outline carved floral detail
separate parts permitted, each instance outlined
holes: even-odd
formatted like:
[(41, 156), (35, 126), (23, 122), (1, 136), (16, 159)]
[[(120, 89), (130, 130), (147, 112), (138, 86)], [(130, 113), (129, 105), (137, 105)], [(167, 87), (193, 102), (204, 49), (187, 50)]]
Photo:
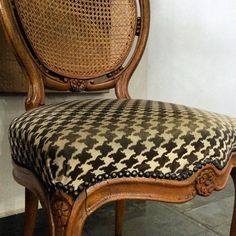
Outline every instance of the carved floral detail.
[(198, 177), (196, 181), (196, 185), (197, 193), (200, 195), (205, 196), (209, 196), (214, 190), (216, 186), (216, 175), (213, 169), (208, 169), (210, 168), (203, 170)]
[(70, 84), (71, 90), (75, 92), (79, 92), (83, 91), (87, 88), (88, 82), (88, 80), (71, 79), (66, 78), (65, 77), (64, 81)]
[(57, 191), (53, 196), (52, 200), (51, 201), (51, 205), (52, 213), (54, 218), (54, 222), (57, 227), (65, 227), (67, 224), (71, 213), (73, 202), (71, 198), (68, 195), (61, 191)]

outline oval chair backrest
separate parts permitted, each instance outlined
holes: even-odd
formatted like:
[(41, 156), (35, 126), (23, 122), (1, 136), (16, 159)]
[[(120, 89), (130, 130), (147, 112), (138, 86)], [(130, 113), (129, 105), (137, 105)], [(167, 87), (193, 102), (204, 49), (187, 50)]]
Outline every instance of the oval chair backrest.
[[(128, 91), (125, 92), (128, 82), (140, 59), (145, 47), (148, 34), (149, 24), (149, 0), (32, 0), (14, 0), (10, 1), (6, 0), (0, 0), (1, 6), (2, 20), (8, 36), (16, 51), (17, 56), (25, 72), (28, 77), (32, 76), (29, 67), (34, 65), (37, 70), (36, 74), (40, 74), (45, 86), (49, 88), (60, 90), (66, 90), (68, 89), (76, 91), (87, 90), (98, 90), (118, 86), (118, 97), (128, 97)], [(31, 82), (35, 79), (28, 78)], [(136, 35), (138, 40), (134, 39)]]
[(92, 78), (101, 76), (107, 74), (116, 69), (123, 63), (131, 47), (135, 36), (137, 15), (135, 0), (98, 0), (94, 1), (84, 0), (77, 1), (53, 0), (15, 0), (16, 9), (23, 28), (29, 42), (35, 54), (41, 63), (49, 70), (65, 77), (74, 78)]

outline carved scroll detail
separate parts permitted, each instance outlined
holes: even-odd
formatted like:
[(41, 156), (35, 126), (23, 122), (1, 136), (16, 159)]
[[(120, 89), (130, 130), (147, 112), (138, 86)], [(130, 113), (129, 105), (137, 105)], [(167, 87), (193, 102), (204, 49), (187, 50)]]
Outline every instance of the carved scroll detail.
[(70, 216), (73, 204), (73, 201), (70, 196), (61, 191), (57, 191), (53, 196), (51, 201), (51, 205), (52, 213), (54, 218), (54, 222), (57, 227), (61, 228), (66, 226), (68, 222), (68, 220)]
[(202, 196), (208, 196), (215, 190), (216, 184), (216, 175), (213, 169), (208, 168), (208, 169), (203, 170), (197, 178), (196, 183), (196, 189), (198, 194)]

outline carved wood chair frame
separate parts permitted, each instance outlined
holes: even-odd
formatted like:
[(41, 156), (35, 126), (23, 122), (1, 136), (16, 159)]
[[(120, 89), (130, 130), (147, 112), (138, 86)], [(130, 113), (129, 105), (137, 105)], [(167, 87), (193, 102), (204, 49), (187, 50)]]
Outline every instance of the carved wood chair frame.
[[(81, 193), (75, 202), (65, 192), (58, 191), (51, 198), (38, 179), (32, 172), (13, 163), (13, 175), (16, 181), (25, 187), (25, 198), (26, 206), (25, 210), (26, 218), (24, 232), (25, 236), (33, 235), (38, 204), (38, 199), (46, 210), (48, 218), (50, 236), (63, 236), (82, 235), (82, 230), (86, 218), (102, 205), (112, 201), (117, 201), (116, 216), (116, 236), (121, 236), (124, 216), (125, 199), (156, 200), (177, 203), (189, 201), (197, 195), (208, 196), (215, 190), (220, 190), (224, 188), (231, 173), (236, 186), (236, 153), (232, 153), (229, 161), (226, 167), (221, 171), (217, 169), (211, 164), (206, 165), (187, 179), (182, 181), (161, 179), (132, 178), (112, 179), (107, 180), (90, 187), (85, 191)], [(57, 90), (73, 90), (77, 91), (84, 90), (89, 90), (87, 91), (115, 88), (116, 94), (118, 98), (130, 98), (128, 91), (128, 83), (141, 58), (144, 51), (148, 36), (150, 20), (150, 8), (148, 0), (139, 0), (140, 10), (140, 16), (137, 20), (137, 29), (136, 34), (138, 38), (135, 50), (126, 66), (118, 69), (109, 73), (106, 80), (99, 83), (94, 79), (88, 78), (84, 79), (76, 78), (77, 79), (67, 78), (62, 81), (55, 76), (48, 73), (46, 69), (38, 65), (21, 34), (21, 30), (16, 23), (16, 19), (12, 9), (12, 1), (8, 0), (0, 0), (1, 19), (5, 32), (10, 43), (29, 83), (29, 89), (25, 105), (27, 110), (44, 104), (45, 88), (53, 88)], [(236, 209), (235, 207), (231, 229), (231, 236), (236, 236)]]

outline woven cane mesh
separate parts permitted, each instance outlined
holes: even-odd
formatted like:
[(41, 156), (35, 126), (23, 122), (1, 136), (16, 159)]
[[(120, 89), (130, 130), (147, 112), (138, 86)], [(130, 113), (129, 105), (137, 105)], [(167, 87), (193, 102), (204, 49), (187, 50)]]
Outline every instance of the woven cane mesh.
[(124, 62), (132, 45), (135, 34), (136, 26), (136, 4), (135, 0), (42, 0), (15, 0), (16, 9), (21, 21), (24, 30), (30, 44), (38, 58), (45, 67), (50, 70), (66, 77), (81, 78), (89, 78), (103, 75), (116, 69)]

